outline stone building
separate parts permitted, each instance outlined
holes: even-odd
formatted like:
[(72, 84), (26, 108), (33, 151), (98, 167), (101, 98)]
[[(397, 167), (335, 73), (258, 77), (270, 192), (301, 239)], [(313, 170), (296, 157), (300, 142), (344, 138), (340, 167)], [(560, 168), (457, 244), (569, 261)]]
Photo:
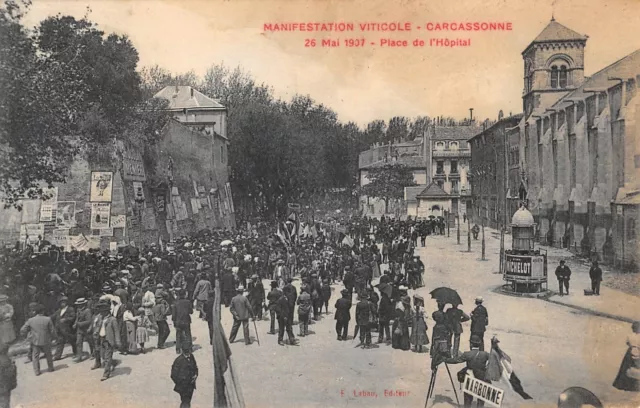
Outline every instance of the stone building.
[(522, 54), (524, 64), (523, 117), (519, 124), (519, 159), (523, 191), (538, 225), (539, 240), (550, 245), (567, 247), (577, 252), (627, 266), (637, 265), (639, 253), (636, 226), (639, 205), (640, 131), (637, 124), (640, 115), (637, 85), (640, 78), (640, 50), (626, 56), (588, 77), (584, 77), (584, 51), (588, 38), (552, 20), (539, 35), (527, 46)]
[(155, 96), (169, 99), (174, 118), (161, 130), (161, 138), (153, 161), (145, 161), (139, 150), (122, 142), (80, 155), (71, 165), (67, 182), (53, 186), (48, 200), (22, 200), (23, 211), (0, 208), (0, 238), (5, 244), (25, 241), (27, 234), (33, 243), (38, 235), (56, 245), (84, 250), (92, 248), (110, 249), (127, 244), (141, 245), (169, 241), (174, 237), (195, 232), (205, 228), (233, 228), (235, 224), (233, 203), (228, 177), (228, 141), (226, 137), (226, 109), (220, 104), (189, 87), (167, 87)]
[[(417, 194), (421, 192), (432, 182), (445, 192), (451, 203), (447, 210), (453, 213), (466, 213), (467, 204), (470, 204), (471, 192), (468, 175), (471, 152), (467, 140), (478, 131), (478, 127), (472, 121), (470, 125), (443, 126), (437, 123), (430, 126), (423, 136), (410, 141), (384, 146), (378, 146), (360, 154), (359, 159), (360, 185), (363, 186), (368, 183), (367, 174), (371, 168), (379, 167), (391, 162), (403, 164), (412, 170), (416, 187), (406, 187), (404, 199), (390, 204), (389, 214), (401, 216), (416, 216), (418, 205)], [(384, 201), (363, 195), (360, 199), (360, 207), (363, 215), (379, 217), (384, 211)]]
[(473, 222), (486, 225), (496, 229), (508, 226), (512, 215), (518, 208), (520, 199), (524, 198), (526, 190), (521, 181), (519, 153), (519, 123), (524, 115), (520, 114), (503, 117), (501, 111), (498, 120), (489, 126), (485, 125), (483, 130), (469, 140), (471, 148), (471, 172), (470, 177), (473, 181), (472, 194), (474, 207), (469, 216)]

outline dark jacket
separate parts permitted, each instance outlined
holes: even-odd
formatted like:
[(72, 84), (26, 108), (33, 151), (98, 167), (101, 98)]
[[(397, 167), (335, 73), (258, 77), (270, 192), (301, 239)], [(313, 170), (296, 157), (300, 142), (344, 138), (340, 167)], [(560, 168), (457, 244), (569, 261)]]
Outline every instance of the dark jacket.
[(375, 309), (373, 304), (366, 299), (362, 299), (356, 306), (356, 323), (360, 326), (366, 326), (370, 324), (370, 317), (372, 314), (375, 318)]
[(277, 316), (278, 319), (288, 319), (290, 314), (290, 307), (289, 301), (286, 296), (284, 294), (277, 300), (275, 309)]
[(269, 293), (267, 297), (269, 301), (269, 310), (271, 311), (275, 311), (276, 309), (277, 302), (283, 295), (282, 291), (276, 288), (273, 288)]
[(462, 310), (450, 308), (445, 312), (446, 316), (451, 332), (455, 334), (459, 334), (463, 332), (462, 325), (461, 323), (465, 322), (470, 320), (469, 316), (465, 314)]
[(191, 324), (191, 316), (190, 316), (193, 312), (193, 307), (191, 302), (187, 299), (181, 299), (175, 302), (172, 318), (173, 323), (176, 328), (182, 328)]
[(91, 323), (93, 315), (91, 311), (87, 306), (84, 309), (77, 311), (76, 315), (75, 324), (76, 331), (77, 330), (84, 333), (88, 333)]
[(592, 281), (594, 281), (598, 282), (602, 281), (602, 271), (599, 266), (592, 266), (590, 269), (589, 274)]
[(234, 279), (233, 274), (229, 271), (225, 271), (222, 276), (220, 281), (221, 289), (222, 292), (233, 292), (234, 290)]
[(0, 395), (6, 395), (16, 388), (17, 384), (17, 368), (15, 364), (5, 353), (0, 356)]
[(344, 297), (337, 300), (335, 306), (336, 311), (335, 314), (335, 320), (346, 321), (350, 321), (350, 309), (352, 305), (351, 300)]
[(486, 369), (490, 354), (488, 352), (477, 350), (471, 350), (464, 353), (457, 358), (452, 358), (444, 360), (450, 364), (456, 364), (465, 362), (468, 369), (473, 371), (474, 377), (485, 382), (486, 378)]
[(558, 280), (570, 280), (571, 272), (570, 268), (568, 266), (564, 265), (565, 266), (558, 266), (556, 269), (555, 274)]
[(284, 286), (283, 291), (284, 294), (287, 298), (289, 302), (290, 307), (292, 307), (296, 304), (297, 296), (297, 291), (295, 287), (292, 284), (288, 283), (288, 284)]
[(253, 316), (253, 312), (250, 304), (247, 298), (242, 294), (238, 294), (232, 298), (230, 305), (230, 311), (235, 320), (247, 320)]
[(60, 315), (62, 309), (58, 309), (51, 317), (52, 320), (58, 334), (71, 334), (75, 331), (72, 328), (73, 323), (75, 323), (76, 317), (75, 309), (71, 306), (68, 306), (66, 310), (64, 315)]
[(389, 322), (392, 318), (394, 310), (393, 304), (387, 295), (383, 295), (381, 298), (378, 309), (379, 318), (381, 322)]
[(175, 384), (174, 391), (180, 394), (183, 392), (187, 392), (196, 388), (196, 383), (195, 378), (198, 374), (198, 369), (196, 361), (192, 354), (188, 360), (184, 355), (180, 354), (173, 362), (171, 370), (171, 378)]
[(489, 323), (488, 318), (488, 311), (484, 306), (480, 304), (471, 312), (471, 333), (484, 333)]
[(264, 301), (265, 297), (264, 287), (261, 281), (257, 280), (256, 282), (249, 282), (249, 294), (248, 296), (251, 303), (258, 305)]

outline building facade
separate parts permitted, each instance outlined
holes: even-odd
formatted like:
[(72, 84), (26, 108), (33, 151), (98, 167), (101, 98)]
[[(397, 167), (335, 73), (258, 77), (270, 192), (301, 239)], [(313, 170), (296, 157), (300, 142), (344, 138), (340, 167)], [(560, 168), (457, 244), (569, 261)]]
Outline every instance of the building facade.
[[(461, 215), (467, 212), (467, 206), (471, 201), (471, 190), (468, 176), (471, 153), (467, 140), (478, 131), (478, 127), (471, 121), (471, 125), (443, 126), (435, 124), (429, 127), (422, 137), (411, 141), (384, 146), (378, 146), (361, 153), (359, 157), (360, 187), (366, 185), (369, 181), (367, 177), (369, 169), (394, 162), (407, 166), (412, 170), (416, 187), (406, 187), (404, 199), (391, 203), (387, 211), (389, 215), (417, 217), (418, 200), (416, 196), (432, 182), (445, 192), (450, 203), (446, 211)], [(384, 213), (384, 201), (370, 197), (360, 196), (360, 209), (363, 215), (378, 217)]]
[(535, 40), (528, 45), (522, 54), (524, 65), (523, 109), (524, 114), (518, 125), (520, 170), (522, 174), (523, 193), (538, 224), (537, 234), (540, 241), (549, 245), (562, 246), (582, 254), (626, 267), (637, 268), (639, 253), (636, 226), (640, 201), (639, 171), (640, 165), (640, 137), (638, 125), (640, 98), (637, 94), (637, 85), (640, 78), (640, 50), (628, 55), (588, 77), (584, 78), (584, 52), (588, 38), (552, 20)]
[(518, 114), (504, 118), (501, 111), (498, 120), (490, 126), (486, 125), (482, 131), (468, 141), (471, 147), (471, 177), (473, 181), (472, 193), (473, 209), (468, 215), (473, 222), (496, 228), (506, 227), (510, 224), (511, 216), (519, 207), (519, 202), (525, 196), (520, 168), (519, 153), (519, 123), (524, 115)]
[[(51, 197), (46, 200), (22, 200), (23, 211), (0, 208), (0, 239), (6, 244), (18, 241), (24, 243), (27, 237), (34, 243), (39, 235), (52, 244), (70, 249), (87, 250), (92, 248), (111, 249), (124, 245), (140, 245), (163, 242), (207, 228), (231, 228), (235, 227), (234, 210), (227, 168), (226, 110), (218, 103), (188, 87), (168, 87), (155, 96), (171, 98), (169, 107), (176, 116), (161, 130), (161, 138), (152, 162), (144, 160), (139, 149), (121, 142), (78, 156), (70, 166), (67, 182), (54, 185), (48, 192)], [(180, 122), (186, 118), (187, 125)]]

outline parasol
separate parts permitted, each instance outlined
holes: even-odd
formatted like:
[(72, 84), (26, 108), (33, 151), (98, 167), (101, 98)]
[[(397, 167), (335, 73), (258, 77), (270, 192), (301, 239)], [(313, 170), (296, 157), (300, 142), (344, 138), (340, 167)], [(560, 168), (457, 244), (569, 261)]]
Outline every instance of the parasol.
[(387, 283), (381, 283), (377, 285), (377, 287), (380, 293), (386, 293), (389, 298), (391, 298), (392, 294), (393, 287)]
[(446, 287), (439, 287), (430, 292), (431, 296), (439, 302), (446, 303), (444, 304), (460, 305), (462, 304), (462, 300), (456, 291), (450, 288)]
[(220, 245), (224, 247), (225, 246), (232, 245), (233, 243), (233, 241), (229, 240), (225, 240), (221, 242)]

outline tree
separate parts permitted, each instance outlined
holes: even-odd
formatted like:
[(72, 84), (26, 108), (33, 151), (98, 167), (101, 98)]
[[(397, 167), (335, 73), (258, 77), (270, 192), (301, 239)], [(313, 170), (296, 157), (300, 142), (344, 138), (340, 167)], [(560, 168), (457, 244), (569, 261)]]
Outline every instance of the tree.
[(392, 118), (389, 122), (388, 128), (386, 132), (386, 138), (387, 142), (391, 143), (402, 142), (407, 140), (409, 135), (409, 118), (396, 116)]
[(402, 199), (404, 195), (404, 188), (416, 185), (413, 178), (413, 173), (411, 169), (401, 164), (395, 163), (388, 163), (383, 166), (369, 169), (367, 176), (370, 182), (362, 187), (362, 193), (369, 197), (374, 197), (383, 199), (385, 203), (385, 213), (387, 212), (389, 199)]

